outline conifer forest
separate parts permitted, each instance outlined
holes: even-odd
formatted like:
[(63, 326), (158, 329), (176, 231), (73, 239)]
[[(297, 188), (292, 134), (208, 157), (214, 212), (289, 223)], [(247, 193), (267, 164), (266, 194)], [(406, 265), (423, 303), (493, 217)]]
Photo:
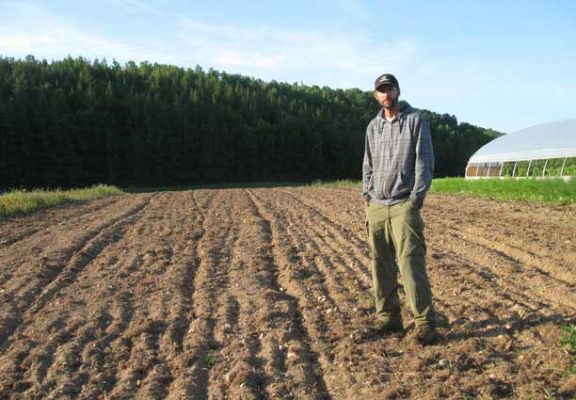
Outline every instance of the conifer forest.
[[(259, 79), (197, 67), (193, 69), (145, 62), (138, 64), (69, 58), (50, 62), (29, 56), (24, 59), (0, 58), (0, 189), (29, 188), (67, 188), (102, 183), (124, 186), (168, 186), (216, 183), (360, 179), (366, 125), (379, 109), (370, 91), (312, 86), (296, 83), (265, 82)], [(437, 177), (463, 175), (470, 154), (499, 134), (492, 130), (458, 122), (455, 116), (425, 111), (431, 126), (435, 152)]]

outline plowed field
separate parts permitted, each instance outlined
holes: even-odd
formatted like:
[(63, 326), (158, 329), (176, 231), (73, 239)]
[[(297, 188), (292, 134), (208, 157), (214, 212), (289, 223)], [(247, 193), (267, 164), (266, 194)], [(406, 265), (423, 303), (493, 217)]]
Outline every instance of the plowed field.
[(410, 340), (410, 324), (406, 336), (382, 337), (373, 328), (369, 252), (366, 244), (363, 205), (356, 190), (296, 188), (203, 190), (128, 195), (61, 207), (0, 223), (0, 399), (426, 399), (513, 398), (518, 399), (575, 398), (576, 375), (565, 372), (574, 364), (560, 343), (560, 326), (576, 322), (576, 206), (544, 206), (435, 195), (429, 195), (423, 212), (428, 246), (427, 258), (441, 336), (440, 343), (421, 349)]

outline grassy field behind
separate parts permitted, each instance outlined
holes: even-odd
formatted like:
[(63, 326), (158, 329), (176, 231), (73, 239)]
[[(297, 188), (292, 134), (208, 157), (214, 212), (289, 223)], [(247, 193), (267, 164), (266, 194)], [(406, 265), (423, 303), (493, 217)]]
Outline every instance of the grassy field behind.
[[(526, 201), (565, 204), (576, 203), (576, 178), (568, 180), (550, 178), (544, 179), (539, 178), (509, 179), (487, 179), (467, 180), (463, 178), (438, 178), (433, 180), (430, 192), (434, 193), (479, 196), (508, 201)], [(313, 187), (342, 188), (357, 188), (360, 192), (362, 185), (361, 181), (346, 180), (328, 182), (316, 181), (309, 185)]]
[(576, 179), (573, 178), (567, 181), (560, 179), (544, 179), (536, 178), (514, 179), (489, 179), (467, 180), (463, 178), (444, 178), (442, 179), (435, 179), (432, 184), (431, 192), (436, 193), (440, 193), (489, 197), (507, 201), (530, 201), (563, 204), (576, 203)]
[(35, 190), (29, 191), (21, 190), (17, 190), (6, 193), (0, 195), (0, 219), (12, 215), (32, 212), (41, 209), (69, 202), (87, 200), (107, 196), (120, 194), (124, 192), (117, 187), (105, 185), (96, 185), (89, 188), (85, 188), (66, 190)]
[[(435, 193), (488, 197), (508, 201), (527, 201), (563, 204), (571, 204), (576, 203), (576, 179), (573, 178), (567, 181), (560, 179), (539, 179), (535, 178), (517, 179), (490, 179), (468, 180), (461, 178), (440, 178), (434, 179), (430, 192)], [(167, 187), (163, 188), (139, 189), (132, 188), (126, 189), (101, 184), (86, 188), (67, 190), (18, 190), (5, 193), (0, 195), (0, 219), (15, 214), (29, 213), (41, 209), (69, 202), (85, 200), (129, 192), (158, 191), (172, 191), (196, 189), (200, 187)], [(313, 181), (308, 186), (347, 189), (356, 189), (361, 192), (361, 181), (349, 180), (326, 181)], [(307, 186), (301, 183), (275, 183), (252, 183), (220, 185), (205, 185), (201, 188), (211, 187), (218, 188), (263, 187), (288, 186)]]

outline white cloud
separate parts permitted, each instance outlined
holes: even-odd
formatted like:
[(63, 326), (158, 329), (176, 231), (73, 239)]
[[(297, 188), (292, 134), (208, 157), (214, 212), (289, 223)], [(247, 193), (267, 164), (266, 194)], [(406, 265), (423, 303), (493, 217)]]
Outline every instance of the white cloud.
[(95, 36), (91, 36), (80, 31), (74, 28), (60, 25), (61, 26), (52, 26), (44, 31), (41, 27), (23, 32), (13, 32), (6, 28), (0, 28), (0, 52), (6, 54), (29, 55), (27, 54), (37, 55), (41, 57), (56, 58), (60, 58), (69, 54), (82, 55), (95, 55), (104, 56), (109, 52), (115, 52), (126, 47), (120, 43)]
[[(144, 61), (167, 63), (190, 67), (197, 65), (233, 73), (240, 73), (259, 78), (283, 81), (303, 81), (307, 84), (329, 85), (335, 87), (369, 87), (373, 77), (385, 70), (392, 71), (405, 69), (412, 63), (418, 48), (413, 39), (405, 38), (391, 42), (379, 41), (377, 47), (369, 34), (318, 30), (301, 31), (262, 25), (248, 27), (232, 24), (210, 24), (157, 10), (138, 0), (108, 0), (119, 10), (137, 10), (155, 18), (159, 26), (170, 27), (159, 31), (150, 31), (149, 36), (129, 37), (116, 37), (113, 29), (98, 34), (75, 21), (31, 3), (22, 2), (4, 3), (4, 9), (10, 9), (11, 18), (0, 25), (0, 54), (19, 57), (31, 54), (38, 58), (59, 59), (68, 56), (81, 56), (89, 59), (100, 58), (115, 59), (121, 62), (132, 60), (137, 62)], [(358, 0), (340, 0), (338, 6), (350, 10), (354, 9), (360, 15), (363, 8)]]
[(93, 34), (58, 16), (50, 13), (40, 7), (27, 3), (12, 3), (5, 6), (12, 7), (13, 17), (10, 22), (4, 22), (0, 27), (0, 53), (18, 57), (31, 54), (39, 58), (58, 59), (71, 55), (91, 57), (105, 57), (107, 53), (120, 51), (129, 45)]
[(384, 69), (393, 70), (409, 64), (415, 55), (417, 47), (412, 39), (406, 38), (395, 42), (385, 43), (377, 47), (372, 44), (371, 38), (356, 34), (325, 31), (296, 31), (263, 26), (246, 28), (229, 25), (210, 25), (189, 19), (182, 19), (178, 33), (178, 45), (190, 54), (201, 55), (206, 62), (218, 69), (230, 70), (255, 68), (255, 72), (263, 72), (267, 75), (274, 75), (280, 80), (284, 76), (290, 76), (323, 77), (321, 84), (330, 84), (334, 86), (346, 86), (364, 75), (369, 75), (371, 79)]
[[(121, 9), (134, 7), (154, 16), (160, 26), (169, 27), (161, 31), (151, 31), (149, 36), (129, 37), (116, 37), (113, 30), (98, 34), (77, 22), (33, 4), (23, 2), (11, 4), (12, 18), (0, 26), (0, 54), (19, 57), (31, 54), (38, 58), (59, 59), (68, 56), (80, 56), (90, 59), (98, 58), (115, 59), (121, 62), (132, 60), (137, 62), (144, 61), (172, 64), (187, 67), (198, 65), (233, 73), (239, 73), (263, 79), (342, 87), (360, 87), (368, 90), (374, 77), (384, 71), (410, 71), (418, 55), (418, 46), (412, 38), (404, 38), (387, 42), (363, 32), (343, 32), (324, 30), (313, 30), (301, 31), (262, 25), (247, 27), (235, 24), (209, 24), (192, 19), (155, 10), (138, 0), (109, 0), (109, 4), (113, 4)], [(362, 9), (361, 5), (355, 0), (340, 0), (339, 7)]]

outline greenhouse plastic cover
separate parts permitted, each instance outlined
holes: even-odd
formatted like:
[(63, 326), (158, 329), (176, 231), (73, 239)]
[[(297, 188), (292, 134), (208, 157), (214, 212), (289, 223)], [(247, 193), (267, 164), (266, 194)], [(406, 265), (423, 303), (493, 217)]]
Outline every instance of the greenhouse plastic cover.
[(534, 126), (511, 133), (497, 138), (480, 148), (469, 160), (469, 164), (493, 162), (516, 161), (555, 158), (576, 157), (576, 119), (570, 119), (561, 121), (543, 124)]

